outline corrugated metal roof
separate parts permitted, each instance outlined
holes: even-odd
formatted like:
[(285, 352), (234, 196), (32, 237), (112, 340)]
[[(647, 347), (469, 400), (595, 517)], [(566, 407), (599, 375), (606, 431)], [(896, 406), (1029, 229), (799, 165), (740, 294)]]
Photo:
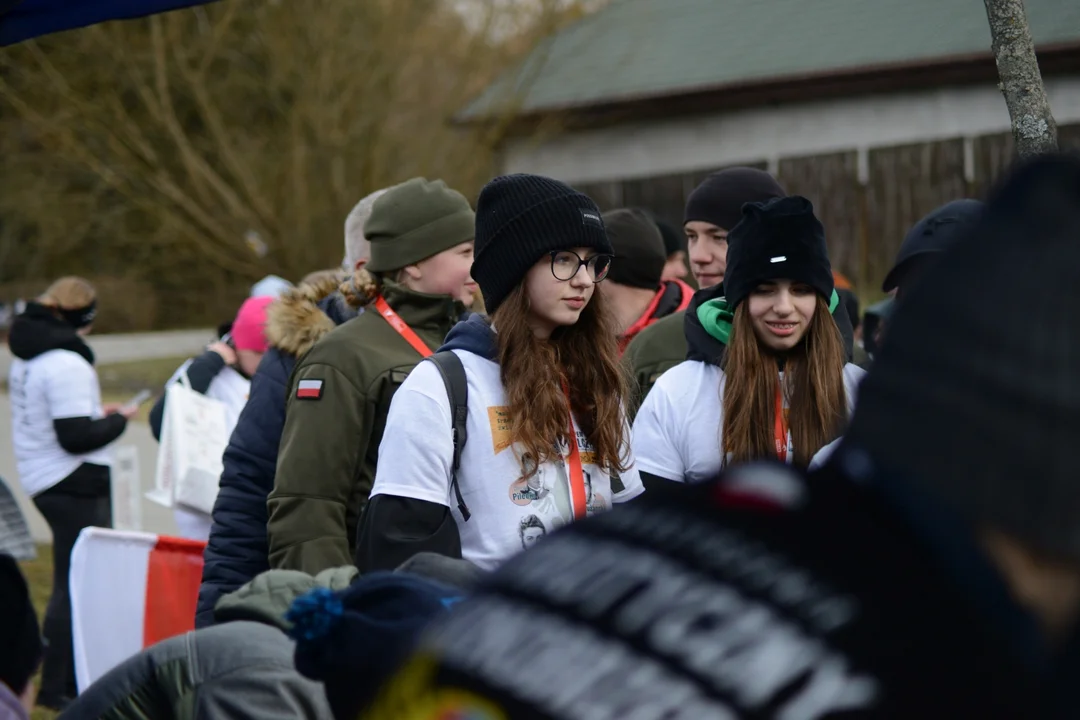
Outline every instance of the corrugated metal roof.
[[(715, 86), (881, 65), (929, 61), (950, 56), (989, 53), (990, 38), (984, 4), (978, 0), (614, 0), (610, 6), (561, 31), (531, 54), (521, 67), (498, 80), (461, 112), (459, 120), (477, 119), (495, 109), (511, 106), (524, 113), (602, 104), (637, 98), (677, 94)], [(1080, 41), (1080, 3), (1076, 0), (1025, 0), (1029, 21), (1037, 45)]]

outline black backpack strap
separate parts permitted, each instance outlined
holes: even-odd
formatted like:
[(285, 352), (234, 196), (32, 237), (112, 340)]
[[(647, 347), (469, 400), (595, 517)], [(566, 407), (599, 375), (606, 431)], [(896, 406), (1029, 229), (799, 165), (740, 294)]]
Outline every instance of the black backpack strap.
[(461, 361), (453, 351), (441, 351), (427, 357), (439, 370), (445, 385), (451, 408), (453, 439), (454, 446), (451, 470), (451, 484), (459, 510), (466, 523), (471, 515), (461, 494), (457, 476), (463, 448), (467, 440), (468, 392), (465, 370)]

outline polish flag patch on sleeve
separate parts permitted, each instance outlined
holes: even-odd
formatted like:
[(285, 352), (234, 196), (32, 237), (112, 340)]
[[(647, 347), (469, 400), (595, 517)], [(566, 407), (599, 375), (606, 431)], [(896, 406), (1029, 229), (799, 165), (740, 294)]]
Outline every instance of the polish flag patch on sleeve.
[(305, 379), (299, 381), (296, 393), (296, 399), (302, 399), (317, 400), (322, 397), (324, 381), (317, 379)]

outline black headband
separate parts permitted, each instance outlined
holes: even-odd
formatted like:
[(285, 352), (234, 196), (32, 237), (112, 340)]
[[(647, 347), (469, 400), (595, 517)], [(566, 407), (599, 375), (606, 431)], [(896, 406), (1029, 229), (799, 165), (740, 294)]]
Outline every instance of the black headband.
[(76, 329), (80, 329), (90, 325), (95, 318), (96, 314), (96, 300), (81, 308), (67, 309), (59, 308), (58, 312), (67, 323)]

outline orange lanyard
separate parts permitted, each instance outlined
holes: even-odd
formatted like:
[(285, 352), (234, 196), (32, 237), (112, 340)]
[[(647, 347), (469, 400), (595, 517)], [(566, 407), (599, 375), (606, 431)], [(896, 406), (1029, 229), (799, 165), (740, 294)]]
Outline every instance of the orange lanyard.
[(786, 462), (787, 454), (787, 429), (783, 414), (783, 394), (779, 382), (777, 386), (775, 405), (775, 441), (777, 456), (782, 462)]
[(381, 295), (374, 300), (375, 307), (392, 328), (416, 350), (422, 357), (426, 358), (432, 355), (432, 351), (389, 305)]
[(567, 460), (569, 471), (569, 476), (572, 505), (575, 519), (585, 518), (587, 511), (586, 493), (580, 452), (576, 437), (576, 433), (570, 408), (570, 399), (568, 385), (563, 380), (562, 387), (567, 400), (569, 429), (568, 434), (569, 453)]

